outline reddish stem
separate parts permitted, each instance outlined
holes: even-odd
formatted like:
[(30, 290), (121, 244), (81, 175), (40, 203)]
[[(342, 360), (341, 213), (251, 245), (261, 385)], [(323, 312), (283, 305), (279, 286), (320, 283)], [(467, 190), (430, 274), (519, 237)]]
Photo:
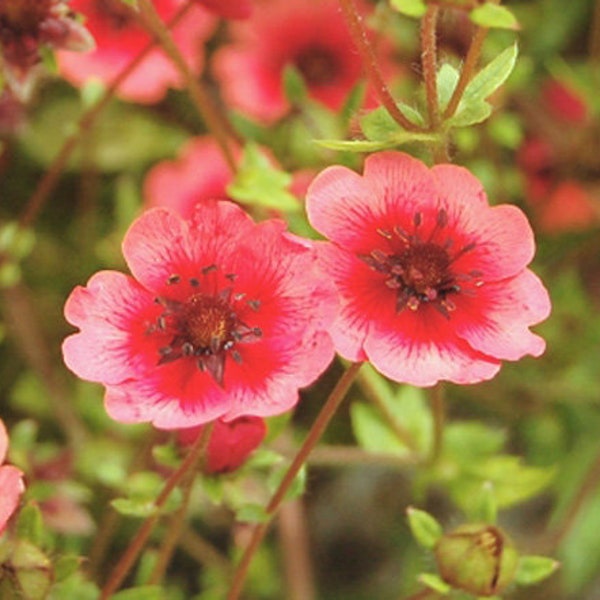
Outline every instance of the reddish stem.
[[(292, 462), (279, 486), (273, 495), (266, 508), (267, 516), (272, 517), (285, 497), (301, 468), (305, 463), (310, 453), (322, 436), (327, 426), (334, 415), (350, 387), (362, 363), (352, 363), (340, 379), (332, 391), (312, 426), (301, 447)], [(250, 540), (235, 571), (227, 600), (238, 600), (242, 590), (251, 562), (267, 531), (270, 521), (266, 521), (255, 526)]]
[(403, 128), (408, 131), (420, 131), (420, 128), (409, 120), (398, 107), (387, 86), (380, 71), (377, 59), (362, 23), (362, 18), (359, 14), (352, 0), (338, 0), (352, 37), (361, 58), (364, 69), (374, 88), (379, 100), (394, 120)]
[(439, 125), (439, 104), (437, 88), (437, 48), (436, 31), (439, 8), (435, 5), (429, 5), (421, 24), (421, 63), (425, 88), (430, 130), (436, 131)]

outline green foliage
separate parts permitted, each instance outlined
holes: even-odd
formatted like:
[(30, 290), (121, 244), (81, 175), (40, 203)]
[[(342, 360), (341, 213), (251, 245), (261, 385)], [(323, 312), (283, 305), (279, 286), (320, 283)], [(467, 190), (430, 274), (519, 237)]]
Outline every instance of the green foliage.
[(530, 555), (528, 556), (521, 556), (519, 560), (515, 577), (515, 582), (520, 585), (525, 586), (534, 585), (539, 583), (549, 577), (559, 568), (560, 564), (553, 559), (543, 556), (538, 556)]
[(175, 510), (180, 506), (181, 500), (181, 492), (176, 488), (170, 495), (165, 503), (161, 508), (157, 507), (155, 502), (164, 485), (164, 479), (156, 473), (147, 471), (136, 473), (130, 476), (125, 483), (125, 491), (128, 497), (113, 499), (110, 504), (122, 515), (144, 518), (160, 513), (163, 514), (171, 512)]
[(443, 533), (442, 527), (435, 518), (428, 513), (424, 511), (409, 507), (407, 511), (408, 520), (411, 531), (418, 544), (428, 549), (433, 549), (441, 537)]
[(518, 22), (511, 10), (504, 6), (491, 2), (487, 2), (471, 10), (469, 15), (470, 19), (476, 24), (482, 27), (506, 29), (514, 30), (519, 28)]

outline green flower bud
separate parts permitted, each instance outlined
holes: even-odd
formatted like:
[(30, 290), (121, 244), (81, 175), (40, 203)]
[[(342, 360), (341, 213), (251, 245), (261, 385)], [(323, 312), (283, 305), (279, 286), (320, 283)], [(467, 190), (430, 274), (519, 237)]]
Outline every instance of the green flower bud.
[(446, 534), (438, 542), (434, 550), (439, 572), (443, 580), (454, 588), (479, 596), (492, 596), (501, 592), (514, 578), (518, 561), (518, 555), (510, 539), (497, 527), (484, 524), (465, 524)]

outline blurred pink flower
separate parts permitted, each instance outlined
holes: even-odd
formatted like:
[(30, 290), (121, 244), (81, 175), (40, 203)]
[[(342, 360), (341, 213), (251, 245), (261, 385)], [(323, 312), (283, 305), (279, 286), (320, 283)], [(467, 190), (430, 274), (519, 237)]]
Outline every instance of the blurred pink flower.
[(28, 96), (34, 79), (42, 60), (43, 48), (59, 49), (78, 52), (90, 50), (94, 47), (94, 40), (87, 30), (78, 20), (71, 6), (64, 0), (3, 0), (0, 4), (0, 68), (4, 73), (9, 88), (18, 96), (22, 98)]
[(473, 383), (493, 377), (500, 368), (500, 360), (516, 360), (527, 354), (538, 356), (545, 350), (545, 342), (527, 328), (545, 319), (550, 311), (549, 297), (541, 282), (527, 267), (534, 254), (534, 238), (526, 218), (517, 207), (506, 205), (490, 207), (480, 182), (462, 167), (441, 164), (430, 169), (414, 158), (398, 152), (381, 152), (367, 157), (363, 176), (341, 166), (329, 167), (318, 176), (308, 191), (307, 208), (311, 225), (332, 241), (321, 244), (320, 255), (324, 272), (335, 282), (341, 297), (342, 309), (331, 331), (338, 353), (350, 360), (370, 360), (374, 367), (394, 380), (427, 387), (443, 379), (459, 383)]
[(168, 210), (157, 208), (144, 212), (130, 228), (123, 241), (123, 253), (134, 277), (112, 271), (97, 272), (84, 287), (75, 288), (64, 307), (67, 320), (81, 330), (64, 341), (63, 352), (66, 365), (82, 378), (106, 385), (105, 405), (112, 418), (125, 422), (152, 422), (159, 428), (172, 429), (199, 425), (222, 417), (228, 420), (241, 416), (266, 416), (284, 412), (298, 402), (298, 388), (312, 383), (328, 365), (334, 354), (331, 340), (325, 331), (336, 313), (335, 293), (330, 284), (321, 280), (315, 269), (316, 257), (312, 243), (287, 234), (283, 221), (270, 220), (255, 224), (237, 205), (226, 201), (201, 203), (190, 221)]
[[(231, 26), (232, 43), (223, 47), (215, 55), (215, 74), (221, 85), (223, 96), (228, 104), (265, 123), (270, 123), (286, 115), (291, 108), (283, 93), (282, 78), (286, 65), (293, 65), (304, 77), (310, 96), (336, 111), (341, 107), (348, 94), (363, 76), (362, 64), (336, 0), (266, 0), (256, 4), (252, 19)], [(391, 68), (388, 41), (381, 39), (377, 46), (381, 66), (387, 74)], [(361, 3), (362, 12), (367, 13)]]
[[(108, 85), (123, 68), (142, 51), (152, 38), (139, 23), (135, 11), (119, 0), (71, 0), (70, 6), (85, 15), (87, 27), (97, 41), (96, 51), (86, 54), (58, 53), (59, 70), (66, 79), (78, 87), (92, 78), (96, 78)], [(153, 103), (162, 99), (169, 87), (181, 87), (181, 77), (177, 69), (163, 51), (158, 47), (153, 49), (129, 77), (120, 85), (117, 95), (126, 100), (143, 103)], [(215, 19), (198, 6), (191, 9), (171, 30), (175, 43), (193, 71), (199, 73), (203, 65), (203, 42), (213, 32)], [(156, 11), (165, 22), (169, 21), (183, 4), (183, 0), (154, 0)]]
[(20, 470), (13, 466), (3, 464), (6, 458), (9, 440), (5, 425), (0, 418), (0, 535), (6, 527), (7, 522), (17, 508), (21, 496), (25, 489), (23, 481), (23, 474)]
[(233, 178), (231, 171), (216, 141), (208, 135), (191, 139), (182, 149), (177, 159), (160, 162), (150, 170), (144, 182), (144, 196), (147, 207), (165, 207), (174, 210), (186, 218), (192, 216), (196, 204), (203, 201), (228, 198), (226, 188)]
[[(215, 421), (210, 437), (206, 457), (205, 472), (213, 474), (230, 472), (239, 468), (247, 459), (253, 450), (259, 446), (266, 434), (267, 429), (263, 419), (256, 417), (240, 417), (231, 421), (227, 422), (220, 419)], [(178, 441), (184, 445), (191, 445), (202, 432), (203, 426), (178, 430)]]
[(249, 17), (252, 12), (252, 5), (250, 0), (196, 0), (200, 5), (221, 16), (228, 19), (244, 19)]

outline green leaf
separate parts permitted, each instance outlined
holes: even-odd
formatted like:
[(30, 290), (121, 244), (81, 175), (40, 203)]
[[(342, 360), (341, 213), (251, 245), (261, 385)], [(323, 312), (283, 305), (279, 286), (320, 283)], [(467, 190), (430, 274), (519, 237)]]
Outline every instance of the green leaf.
[(418, 578), (419, 582), (438, 593), (442, 595), (448, 595), (452, 591), (452, 587), (441, 579), (441, 577), (436, 574), (426, 573), (421, 573)]
[(296, 106), (301, 105), (305, 102), (308, 96), (308, 93), (306, 85), (301, 73), (296, 67), (288, 63), (283, 70), (283, 87), (285, 96), (291, 104)]
[[(374, 141), (385, 141), (394, 140), (403, 135), (408, 133), (399, 125), (389, 113), (385, 107), (382, 106), (373, 110), (360, 119), (360, 126), (367, 140)], [(423, 126), (424, 120), (419, 111), (409, 105), (398, 103), (398, 107), (407, 118), (416, 125)]]
[(381, 150), (392, 148), (396, 145), (393, 141), (379, 142), (375, 141), (357, 140), (324, 140), (315, 140), (315, 143), (327, 149), (339, 151), (362, 152), (375, 152)]
[(427, 512), (412, 507), (408, 507), (407, 513), (409, 524), (412, 534), (418, 544), (428, 549), (433, 549), (443, 534), (443, 529), (436, 519)]
[(270, 517), (263, 506), (256, 504), (245, 504), (236, 511), (236, 519), (238, 522), (259, 523), (267, 522), (270, 518)]
[(550, 576), (559, 568), (560, 564), (559, 562), (549, 557), (532, 555), (520, 556), (515, 577), (515, 583), (525, 586), (537, 584)]
[(118, 498), (112, 500), (110, 503), (113, 508), (119, 513), (126, 516), (145, 518), (157, 514), (158, 509), (153, 501), (149, 500), (124, 498)]
[(520, 29), (519, 23), (511, 11), (506, 7), (498, 4), (486, 3), (472, 10), (469, 15), (472, 22), (482, 27), (507, 29), (516, 30)]
[(427, 12), (427, 7), (424, 0), (391, 0), (391, 6), (399, 12), (409, 17), (418, 18), (422, 17)]
[(43, 518), (40, 510), (36, 503), (30, 502), (20, 510), (17, 525), (17, 535), (19, 539), (23, 539), (28, 541), (35, 545), (41, 545), (44, 535), (44, 531)]
[[(290, 500), (301, 496), (304, 492), (306, 485), (306, 465), (303, 465), (295, 476), (294, 480), (285, 495), (285, 500)], [(267, 484), (270, 492), (273, 493), (277, 490), (280, 484), (287, 473), (289, 466), (287, 463), (275, 467), (268, 477)]]
[(267, 156), (262, 152), (256, 144), (251, 143), (246, 146), (239, 168), (234, 180), (227, 188), (228, 195), (233, 199), (244, 204), (283, 211), (294, 211), (299, 210), (300, 204), (295, 196), (285, 189), (291, 184), (292, 176), (273, 166)]
[(78, 571), (79, 567), (83, 564), (84, 560), (82, 557), (71, 554), (60, 556), (54, 563), (54, 574), (56, 582), (61, 582), (74, 575)]
[(447, 122), (447, 126), (462, 127), (475, 124), (484, 121), (490, 116), (492, 109), (490, 105), (486, 100), (506, 81), (515, 66), (518, 53), (518, 47), (515, 43), (501, 53), (480, 71), (467, 85), (456, 112)]
[(478, 506), (476, 505), (473, 518), (482, 522), (490, 524), (494, 524), (497, 519), (497, 503), (493, 484), (489, 481), (485, 481), (481, 487), (481, 488), (478, 500)]
[(112, 596), (113, 600), (164, 600), (165, 596), (165, 592), (162, 587), (154, 585), (150, 585), (146, 586), (141, 586), (118, 592)]
[(455, 89), (460, 76), (459, 72), (455, 67), (448, 63), (444, 63), (437, 72), (436, 78), (439, 104), (442, 111), (446, 108)]

